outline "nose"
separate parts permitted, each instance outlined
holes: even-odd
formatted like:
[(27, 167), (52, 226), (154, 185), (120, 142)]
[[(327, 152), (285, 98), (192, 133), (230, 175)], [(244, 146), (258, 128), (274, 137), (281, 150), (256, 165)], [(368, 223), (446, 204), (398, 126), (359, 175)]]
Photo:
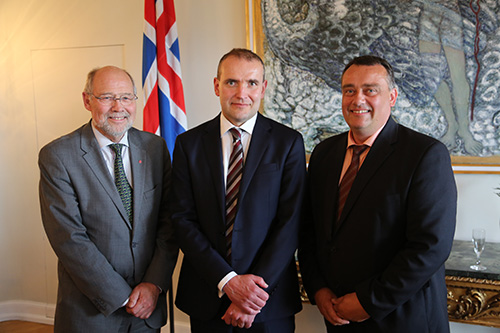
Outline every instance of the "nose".
[(362, 90), (359, 90), (358, 92), (354, 94), (353, 99), (353, 103), (356, 105), (360, 105), (365, 103), (365, 96)]
[(113, 110), (121, 110), (123, 108), (123, 104), (122, 104), (120, 99), (118, 98), (114, 98), (112, 102), (111, 106)]
[(240, 85), (238, 85), (236, 93), (236, 95), (238, 98), (245, 97), (247, 94), (246, 90), (246, 86), (242, 84)]

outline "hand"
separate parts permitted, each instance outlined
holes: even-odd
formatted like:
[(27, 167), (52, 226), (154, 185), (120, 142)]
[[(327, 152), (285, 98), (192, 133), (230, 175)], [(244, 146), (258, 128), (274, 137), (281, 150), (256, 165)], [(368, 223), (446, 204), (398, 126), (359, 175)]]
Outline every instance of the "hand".
[(335, 294), (328, 288), (323, 288), (318, 290), (315, 294), (314, 298), (320, 312), (330, 323), (336, 326), (349, 324), (349, 321), (344, 319), (338, 314), (334, 308), (333, 300), (337, 298)]
[(348, 320), (356, 322), (360, 322), (370, 318), (369, 314), (366, 312), (360, 303), (355, 293), (351, 293), (339, 298), (332, 300), (333, 304), (334, 304), (334, 308), (338, 315)]
[(247, 329), (251, 327), (255, 318), (255, 315), (246, 314), (233, 303), (229, 307), (222, 318), (226, 323), (227, 325), (231, 325), (235, 327), (243, 328)]
[(267, 288), (268, 286), (264, 279), (258, 276), (248, 274), (246, 275), (238, 275), (229, 280), (224, 287), (223, 290), (235, 306), (248, 315), (257, 315), (265, 305), (269, 297), (268, 293), (261, 288)]
[(130, 314), (136, 317), (142, 319), (148, 319), (156, 307), (157, 300), (160, 293), (159, 288), (155, 285), (151, 283), (143, 282), (136, 286), (132, 291), (129, 297), (129, 301), (126, 305), (126, 311)]

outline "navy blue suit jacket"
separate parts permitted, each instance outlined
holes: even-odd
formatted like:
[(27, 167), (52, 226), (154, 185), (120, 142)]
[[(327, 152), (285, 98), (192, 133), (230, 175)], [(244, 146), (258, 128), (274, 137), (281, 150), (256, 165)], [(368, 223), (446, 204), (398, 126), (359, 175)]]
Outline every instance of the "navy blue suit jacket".
[(338, 297), (355, 291), (361, 304), (371, 317), (359, 330), (352, 330), (357, 324), (332, 328), (341, 332), (350, 326), (350, 332), (412, 332), (449, 332), (444, 263), (450, 253), (455, 229), (457, 192), (448, 151), (444, 145), (436, 140), (400, 125), (390, 118), (374, 143), (359, 171), (353, 184), (340, 219), (340, 227), (335, 227), (338, 186), (347, 144), (347, 133), (327, 139), (316, 147), (310, 159), (308, 178), (308, 221), (305, 225), (299, 253), (300, 266), (308, 295), (312, 298), (320, 288), (329, 287)]
[(173, 219), (179, 244), (184, 255), (175, 303), (182, 311), (199, 320), (213, 319), (221, 312), (222, 301), (218, 296), (217, 284), (230, 270), (240, 274), (254, 274), (263, 278), (270, 285), (266, 290), (271, 297), (259, 315), (255, 317), (256, 322), (293, 315), (301, 309), (294, 254), (298, 244), (298, 233), (306, 176), (303, 138), (298, 132), (258, 114), (247, 155), (240, 187), (237, 216), (235, 222), (232, 241), (232, 262), (228, 263), (225, 258), (226, 249), (224, 233), (225, 227), (225, 192), (220, 129), (220, 116), (178, 136), (173, 156), (173, 174), (172, 178), (173, 200)]

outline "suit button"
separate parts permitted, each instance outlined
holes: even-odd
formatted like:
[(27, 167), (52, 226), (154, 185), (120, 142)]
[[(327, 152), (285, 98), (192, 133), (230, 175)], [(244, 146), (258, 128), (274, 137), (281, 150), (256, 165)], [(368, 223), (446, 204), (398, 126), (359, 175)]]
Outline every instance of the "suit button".
[(132, 242), (132, 248), (133, 248), (137, 247), (138, 243), (136, 242)]

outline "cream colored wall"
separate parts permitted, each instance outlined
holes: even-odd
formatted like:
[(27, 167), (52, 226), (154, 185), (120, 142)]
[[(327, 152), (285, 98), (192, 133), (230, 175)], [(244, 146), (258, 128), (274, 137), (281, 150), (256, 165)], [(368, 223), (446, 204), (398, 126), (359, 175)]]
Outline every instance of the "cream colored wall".
[[(56, 273), (56, 259), (46, 239), (41, 223), (38, 201), (38, 178), (37, 155), (40, 148), (49, 141), (78, 127), (89, 119), (89, 113), (83, 108), (80, 97), (86, 74), (93, 67), (108, 64), (122, 66), (130, 72), (140, 87), (142, 63), (143, 0), (102, 0), (72, 1), (52, 0), (36, 1), (1, 0), (0, 5), (0, 145), (0, 153), (3, 162), (0, 166), (0, 310), (0, 320), (8, 319), (2, 311), (6, 302), (28, 301), (48, 305), (45, 313), (51, 317), (56, 297), (57, 278)], [(212, 83), (219, 57), (231, 47), (245, 47), (245, 19), (244, 0), (176, 1), (188, 121), (191, 127), (216, 115), (219, 110), (218, 101), (213, 92)], [(187, 317), (176, 312), (176, 321), (187, 323)], [(142, 112), (136, 120), (135, 126), (142, 129)]]
[[(89, 119), (89, 115), (82, 105), (80, 95), (84, 82), (85, 73), (92, 67), (112, 63), (127, 68), (140, 86), (142, 49), (143, 1), (137, 0), (43, 0), (1, 0), (0, 8), (0, 157), (0, 255), (0, 303), (19, 300), (51, 305), (55, 302), (57, 281), (55, 257), (46, 240), (41, 223), (38, 204), (37, 185), (38, 180), (37, 153), (46, 142), (71, 130)], [(233, 47), (246, 46), (244, 0), (175, 0), (181, 51), (181, 60), (189, 128), (215, 116), (219, 111), (218, 99), (214, 96), (212, 82), (220, 56)], [(490, 240), (500, 241), (498, 222), (500, 215), (500, 199), (493, 194), (493, 188), (500, 185), (500, 175), (457, 175), (459, 190), (459, 210), (457, 238), (468, 239), (473, 224), (487, 227)], [(308, 305), (297, 317), (297, 332), (323, 332), (322, 320), (315, 307)], [(453, 324), (453, 332), (468, 332), (474, 327)], [(176, 322), (186, 327), (188, 320), (186, 316), (176, 311)], [(476, 332), (490, 332), (487, 328), (475, 327)], [(136, 122), (136, 127), (142, 128), (141, 113)]]
[(86, 72), (93, 67), (110, 63), (126, 67), (136, 78), (140, 75), (142, 21), (140, 17), (142, 6), (139, 1), (129, 1), (129, 6), (123, 6), (122, 0), (106, 1), (62, 1), (58, 0), (30, 1), (2, 0), (0, 4), (0, 70), (2, 74), (0, 86), (0, 152), (2, 159), (0, 170), (0, 252), (2, 267), (0, 275), (0, 301), (13, 300), (28, 300), (37, 302), (54, 303), (56, 287), (55, 258), (47, 243), (41, 224), (38, 202), (37, 187), (38, 178), (37, 153), (44, 144), (88, 121), (90, 115), (81, 105), (81, 94)]

